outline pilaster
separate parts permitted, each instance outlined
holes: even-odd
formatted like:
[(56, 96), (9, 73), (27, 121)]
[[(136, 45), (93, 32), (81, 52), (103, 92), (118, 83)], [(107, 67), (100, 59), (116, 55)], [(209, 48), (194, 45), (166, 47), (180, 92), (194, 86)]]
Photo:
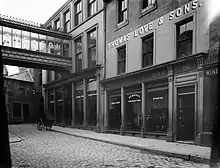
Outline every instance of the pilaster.
[(146, 97), (146, 91), (145, 87), (146, 89), (145, 84), (146, 83), (142, 82), (142, 102), (141, 100), (142, 104), (141, 102), (142, 107), (141, 111), (142, 109), (142, 122), (141, 133), (141, 137), (144, 137), (145, 127), (145, 111), (146, 105), (145, 107)]
[(97, 97), (97, 101), (96, 103), (97, 109), (97, 120), (96, 131), (99, 132), (100, 132), (100, 73), (96, 73), (96, 77), (97, 91), (97, 95), (96, 93)]
[(71, 126), (73, 126), (74, 128), (75, 124), (75, 100), (76, 94), (75, 85), (72, 81), (72, 113)]
[(198, 133), (196, 138), (196, 142), (194, 143), (199, 144), (200, 144), (201, 140), (201, 136), (200, 136), (203, 131), (203, 88), (204, 78), (203, 61), (203, 57), (198, 57), (197, 60), (198, 67), (197, 69), (198, 73), (197, 71), (198, 83), (198, 99), (197, 116), (195, 116), (199, 118), (196, 118), (197, 124), (196, 122), (197, 128), (196, 132)]
[(83, 79), (83, 96), (84, 94), (83, 103), (83, 108), (84, 112), (83, 110), (84, 114), (83, 117), (84, 115), (83, 124), (85, 128), (87, 125), (87, 80), (85, 79)]
[(108, 97), (107, 90), (104, 90), (104, 132), (106, 132), (108, 128)]
[(168, 65), (167, 67), (168, 73), (168, 122), (167, 137), (167, 141), (171, 142), (174, 141), (173, 130), (174, 132), (173, 127), (175, 126), (173, 120), (176, 120), (173, 117), (173, 94), (174, 82), (173, 73), (173, 69), (172, 65)]
[(57, 104), (56, 97), (56, 92), (55, 88), (53, 88), (54, 100), (54, 112), (55, 124), (56, 122), (56, 102)]
[(120, 133), (122, 136), (124, 132), (125, 120), (124, 114), (125, 112), (125, 94), (124, 87), (121, 87), (121, 124)]

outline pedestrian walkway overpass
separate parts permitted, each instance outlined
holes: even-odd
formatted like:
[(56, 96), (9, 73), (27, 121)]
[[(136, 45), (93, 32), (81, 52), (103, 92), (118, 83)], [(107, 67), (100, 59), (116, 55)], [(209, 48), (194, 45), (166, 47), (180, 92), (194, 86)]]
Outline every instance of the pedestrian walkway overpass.
[(69, 49), (70, 44), (71, 36), (64, 32), (52, 30), (48, 30), (41, 25), (31, 22), (25, 21), (20, 19), (14, 18), (0, 14), (0, 44), (2, 53), (3, 63), (9, 65), (13, 65), (33, 68), (50, 70), (54, 70), (63, 71), (70, 70), (72, 65), (72, 60)]

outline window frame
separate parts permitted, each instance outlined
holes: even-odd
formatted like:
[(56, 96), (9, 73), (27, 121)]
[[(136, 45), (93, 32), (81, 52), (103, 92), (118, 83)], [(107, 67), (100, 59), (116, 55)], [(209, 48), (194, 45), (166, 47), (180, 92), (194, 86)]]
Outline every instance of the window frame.
[[(126, 72), (126, 45), (124, 45), (118, 48), (117, 49), (117, 73), (118, 75), (122, 74)], [(123, 57), (123, 59), (118, 59), (122, 56), (118, 54), (121, 52), (122, 52), (122, 49), (125, 53)], [(120, 65), (123, 63), (124, 68), (123, 71), (119, 71), (120, 68), (121, 70)]]
[[(128, 8), (129, 0), (117, 0), (117, 24), (119, 24), (120, 26), (121, 23), (128, 22)], [(124, 3), (128, 4), (127, 5), (125, 9), (122, 9), (122, 5), (123, 1), (128, 1)], [(126, 16), (126, 20), (124, 17), (124, 13), (127, 12)], [(123, 20), (120, 20), (120, 16), (122, 15)]]
[[(89, 0), (88, 3), (88, 17), (90, 17), (94, 15), (96, 12), (97, 14), (98, 8), (98, 1), (96, 0)], [(92, 5), (94, 4), (95, 2), (96, 10), (95, 12), (90, 14), (90, 7), (94, 7)]]
[[(74, 38), (75, 48), (75, 59), (76, 57), (75, 66), (76, 67), (75, 70), (77, 72), (83, 69), (83, 51), (82, 48), (80, 52), (77, 52), (76, 45), (77, 47), (77, 41), (80, 39), (82, 45), (82, 36), (78, 36), (75, 40)], [(79, 67), (78, 64), (79, 58), (77, 57), (81, 55), (82, 57), (82, 61), (81, 68), (82, 69), (78, 68)]]
[[(179, 45), (180, 43), (184, 43), (185, 44), (184, 42), (189, 41), (191, 39), (191, 52), (190, 56), (191, 55), (193, 54), (194, 40), (194, 35), (195, 29), (194, 25), (195, 21), (194, 22), (194, 17), (193, 15), (188, 17), (184, 19), (183, 19), (175, 24), (176, 32), (176, 59), (178, 59), (189, 56), (189, 55), (184, 56), (180, 56), (180, 52)], [(191, 22), (192, 22), (193, 26), (193, 28), (191, 38), (186, 38), (181, 40), (179, 40), (180, 34), (179, 35), (180, 30), (180, 27), (183, 25), (185, 25)]]
[[(148, 67), (153, 65), (154, 63), (153, 59), (154, 61), (154, 33), (151, 33), (146, 36), (142, 38), (142, 68)], [(152, 49), (146, 52), (144, 52), (144, 45), (145, 43), (144, 42), (148, 40), (151, 40), (152, 38)], [(148, 53), (149, 54), (152, 53), (152, 59), (151, 57), (152, 64), (148, 65), (145, 64), (144, 59), (145, 61), (144, 57), (148, 57)]]
[[(63, 14), (63, 21), (64, 21), (63, 25), (63, 29), (66, 33), (67, 31), (68, 33), (67, 26), (69, 23), (69, 30), (70, 28), (69, 32), (71, 29), (71, 17), (70, 8), (68, 8), (68, 10), (67, 8)], [(68, 12), (69, 14), (69, 18), (67, 21), (66, 16)]]
[[(61, 24), (60, 17), (58, 17), (54, 22), (54, 28), (59, 31), (61, 28)], [(60, 22), (59, 23), (59, 24), (56, 23)]]
[[(87, 46), (88, 58), (88, 68), (89, 68), (94, 66), (93, 62), (92, 57), (90, 54), (90, 50), (94, 48), (95, 48), (96, 52), (95, 61), (95, 66), (97, 63), (97, 43), (98, 37), (97, 39), (98, 35), (98, 31), (96, 30), (98, 30), (96, 26), (94, 27), (87, 32), (87, 44), (88, 48)], [(96, 34), (96, 43), (94, 45), (90, 46), (90, 34), (95, 32)], [(91, 60), (91, 64), (90, 61), (90, 59)], [(91, 56), (91, 59), (90, 58)]]
[[(77, 0), (74, 4), (74, 12), (75, 10), (74, 16), (75, 24), (73, 25), (77, 26), (80, 25), (83, 21), (83, 6), (82, 0)], [(77, 5), (80, 4), (81, 2), (81, 10), (77, 12)], [(81, 13), (81, 19), (82, 21), (80, 22), (79, 23), (79, 18), (78, 18), (80, 15)], [(76, 19), (77, 17), (78, 19), (78, 20)]]

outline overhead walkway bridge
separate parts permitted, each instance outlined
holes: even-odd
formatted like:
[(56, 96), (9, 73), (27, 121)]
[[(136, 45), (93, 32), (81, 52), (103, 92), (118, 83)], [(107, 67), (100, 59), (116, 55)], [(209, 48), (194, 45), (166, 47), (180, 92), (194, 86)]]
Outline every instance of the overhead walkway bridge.
[(72, 66), (72, 59), (70, 53), (70, 44), (71, 36), (64, 32), (46, 29), (42, 25), (36, 24), (32, 22), (24, 21), (19, 19), (6, 16), (0, 14), (0, 44), (2, 53), (3, 63), (9, 65), (13, 65), (27, 67), (40, 69), (60, 71), (69, 71)]

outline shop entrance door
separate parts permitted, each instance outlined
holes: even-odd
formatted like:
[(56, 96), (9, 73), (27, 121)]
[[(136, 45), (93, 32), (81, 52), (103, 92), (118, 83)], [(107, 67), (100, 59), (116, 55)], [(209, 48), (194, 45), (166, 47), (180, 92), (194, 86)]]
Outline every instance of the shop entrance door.
[(194, 134), (195, 126), (194, 122), (195, 114), (195, 99), (194, 86), (192, 86), (188, 87), (181, 88), (178, 90), (177, 107), (177, 140), (182, 141), (194, 141)]

